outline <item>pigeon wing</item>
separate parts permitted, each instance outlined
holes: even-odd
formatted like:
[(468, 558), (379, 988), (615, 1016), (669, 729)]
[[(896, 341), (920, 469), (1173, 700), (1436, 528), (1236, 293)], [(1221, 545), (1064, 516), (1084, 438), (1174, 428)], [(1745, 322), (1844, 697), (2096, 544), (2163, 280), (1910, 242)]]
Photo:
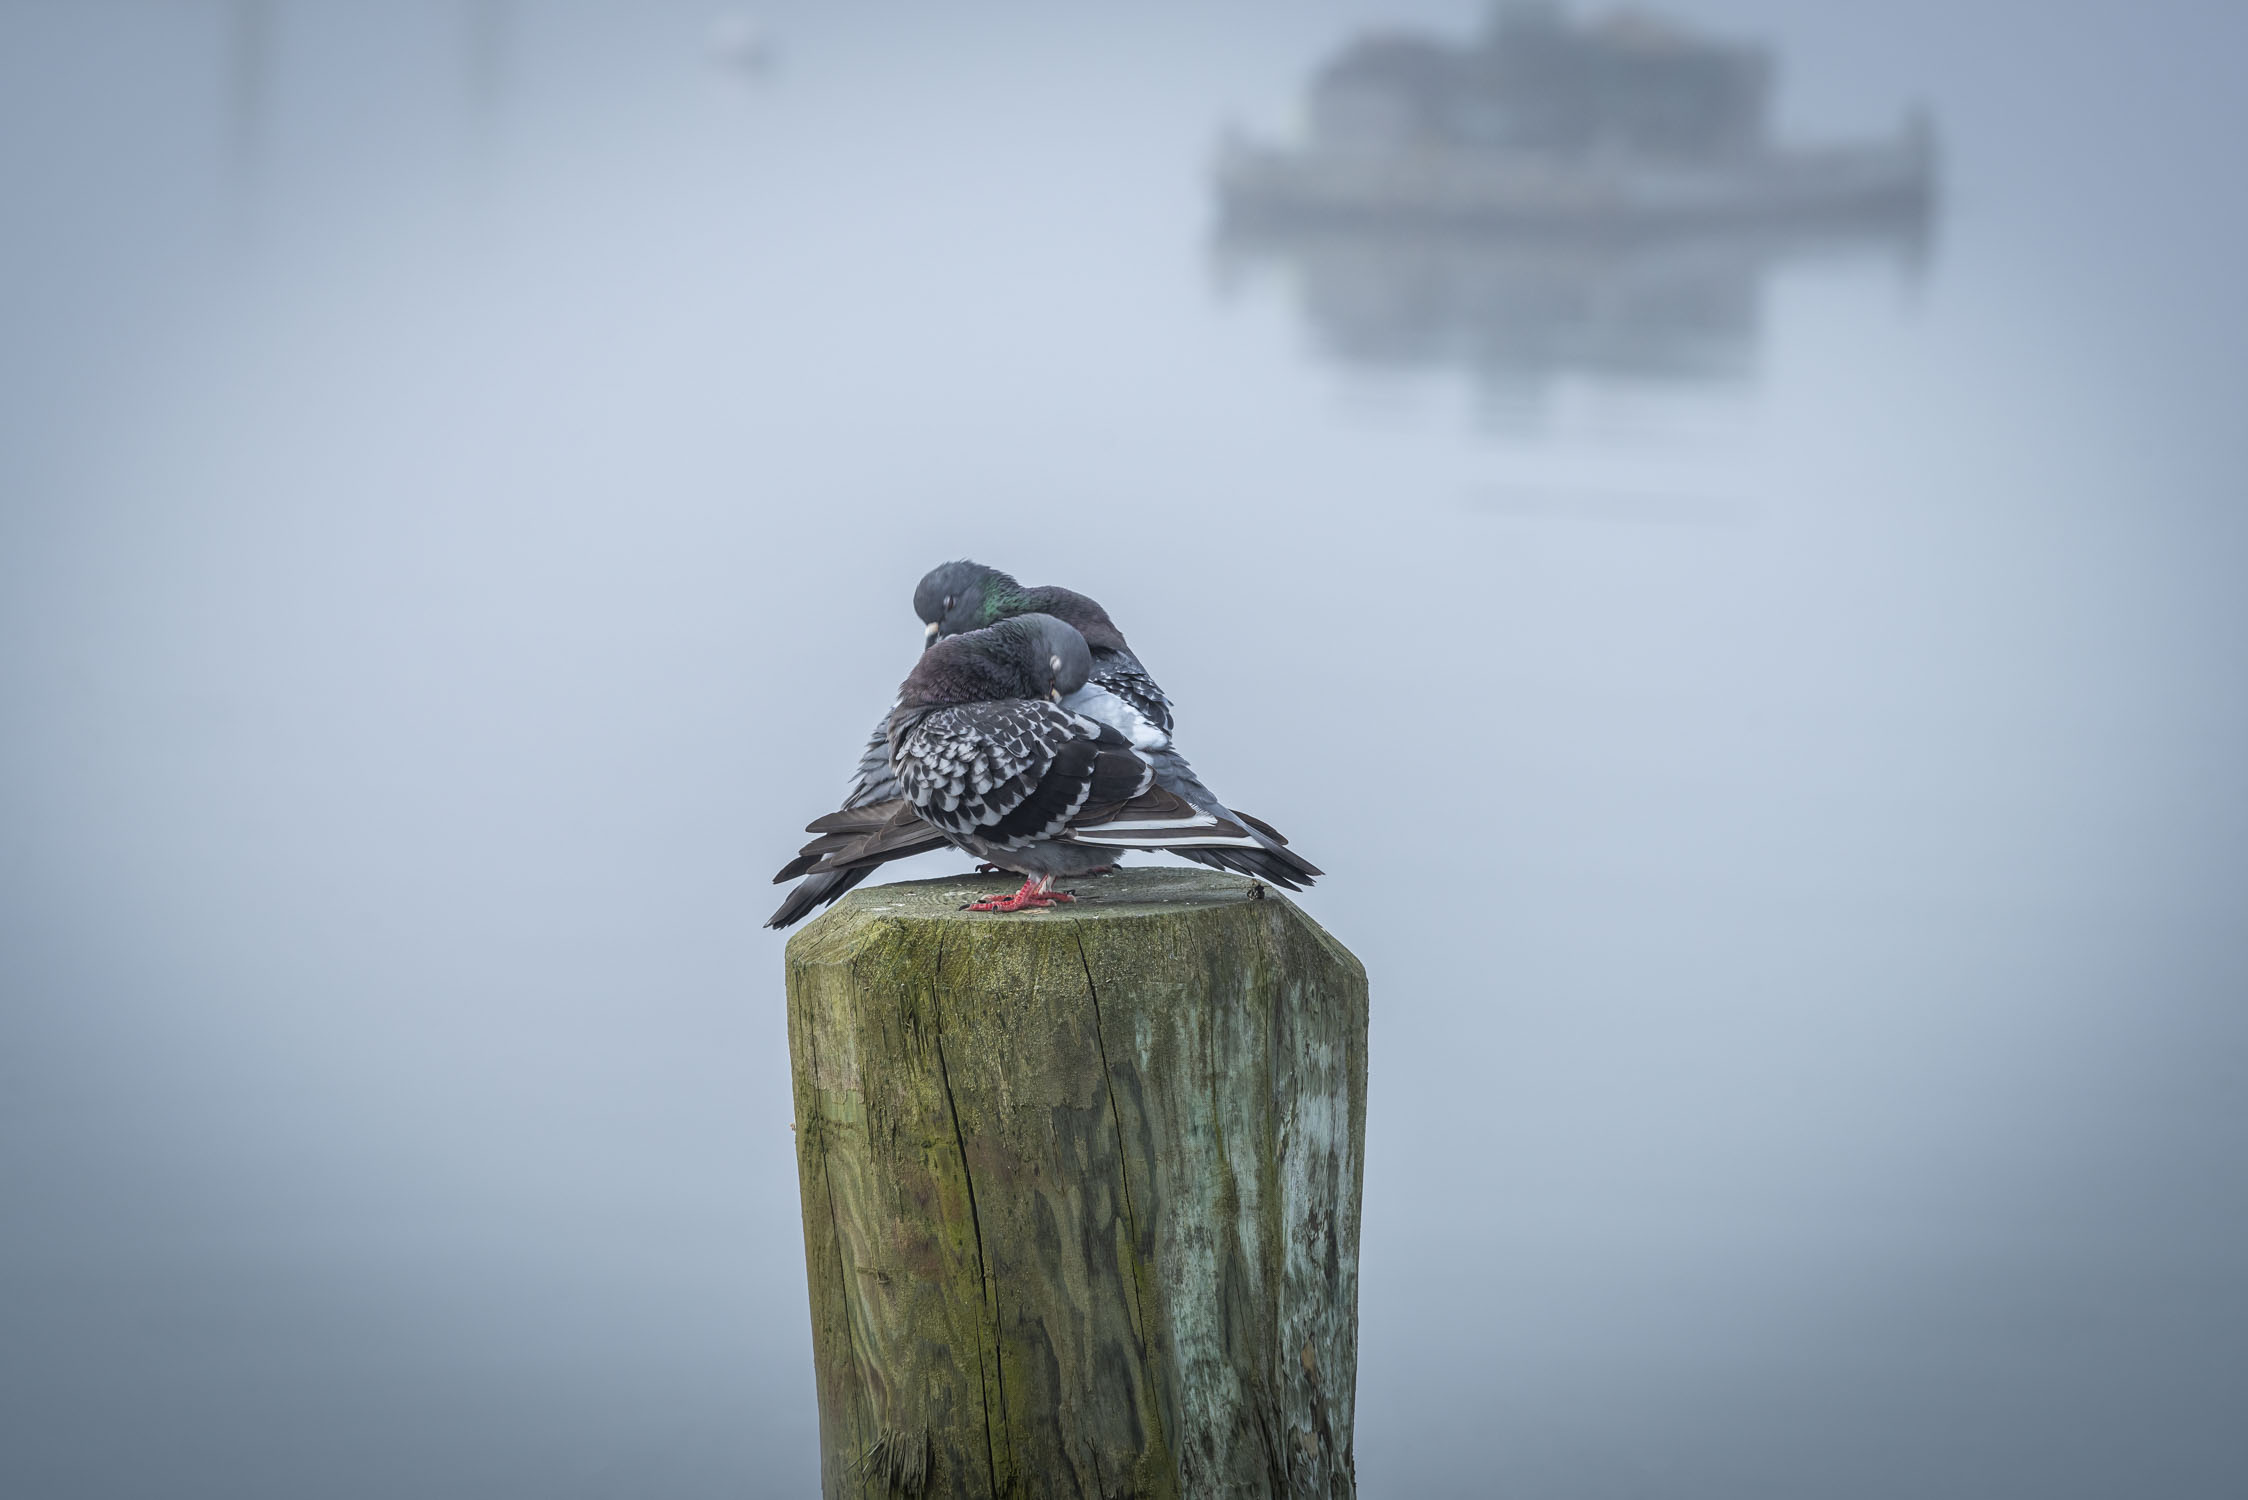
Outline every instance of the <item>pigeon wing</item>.
[[(1069, 789), (1077, 782), (1089, 783), (1103, 727), (1050, 702), (1020, 699), (972, 703), (937, 709), (902, 729), (892, 760), (900, 790), (923, 820), (951, 836), (993, 838), (997, 827), (1036, 797), (1038, 804), (997, 835), (1003, 842), (1025, 837), (1030, 823), (1050, 823), (1055, 805), (1067, 805)], [(1042, 788), (1063, 752), (1075, 746), (1054, 785)]]
[(1073, 823), (1099, 808), (1120, 807), (1152, 787), (1152, 769), (1133, 749), (1128, 739), (1113, 726), (1095, 723), (1092, 737), (1072, 740), (1058, 751), (1051, 766), (1026, 798), (992, 828), (986, 837), (1011, 849), (1062, 836)]
[(895, 800), (901, 796), (891, 765), (890, 720), (894, 705), (877, 722), (847, 787), (843, 807), (847, 810)]
[(1167, 735), (1173, 732), (1173, 712), (1171, 702), (1137, 659), (1128, 652), (1103, 653), (1091, 680), (1123, 700), (1144, 719)]

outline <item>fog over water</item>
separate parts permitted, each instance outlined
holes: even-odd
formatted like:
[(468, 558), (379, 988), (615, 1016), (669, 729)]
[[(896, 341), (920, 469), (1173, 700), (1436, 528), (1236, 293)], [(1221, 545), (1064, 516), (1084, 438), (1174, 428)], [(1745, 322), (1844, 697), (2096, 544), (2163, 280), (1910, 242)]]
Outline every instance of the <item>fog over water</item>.
[(0, 6), (0, 1492), (25, 1498), (812, 1495), (817, 1449), (772, 872), (794, 850), (921, 644), (912, 583), (962, 553), (1102, 599), (1175, 699), (1197, 768), (1332, 873), (1301, 903), (1366, 961), (1374, 986), (1356, 1461), (1368, 1497), (2237, 1497), (2248, 1483), (2248, 305), (2246, 12), (2218, 4), (1693, 4), (1686, 17), (1778, 49), (1786, 134), (1875, 134), (1924, 102), (1943, 140), (1944, 200), (1928, 235), (1584, 258), (1229, 246), (1215, 232), (1208, 171), (1222, 127), (1287, 128), (1305, 74), (1350, 33), (1387, 18), (1464, 34), (1474, 5), (769, 6), (742, 20), (714, 5), (137, 3)]

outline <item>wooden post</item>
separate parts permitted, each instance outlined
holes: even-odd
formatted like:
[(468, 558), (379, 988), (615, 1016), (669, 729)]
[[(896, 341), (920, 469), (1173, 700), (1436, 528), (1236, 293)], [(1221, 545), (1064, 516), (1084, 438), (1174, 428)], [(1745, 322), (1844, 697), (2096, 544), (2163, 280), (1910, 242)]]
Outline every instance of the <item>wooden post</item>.
[(1363, 1157), (1368, 989), (1361, 964), (1280, 893), (1233, 875), (1150, 866), (1077, 883), (1093, 900), (1035, 915), (965, 914), (962, 902), (1013, 887), (1013, 877), (915, 882), (856, 891), (787, 944), (789, 1028), (826, 1497), (1352, 1498), (1357, 1255)]

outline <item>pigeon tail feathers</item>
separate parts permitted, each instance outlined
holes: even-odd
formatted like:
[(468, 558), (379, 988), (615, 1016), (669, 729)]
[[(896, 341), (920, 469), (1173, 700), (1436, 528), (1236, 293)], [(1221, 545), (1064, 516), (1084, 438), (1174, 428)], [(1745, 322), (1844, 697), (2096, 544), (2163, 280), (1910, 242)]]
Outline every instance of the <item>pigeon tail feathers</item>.
[(801, 920), (820, 907), (836, 901), (867, 877), (876, 866), (869, 864), (812, 874), (791, 890), (764, 925), (772, 929), (784, 929)]

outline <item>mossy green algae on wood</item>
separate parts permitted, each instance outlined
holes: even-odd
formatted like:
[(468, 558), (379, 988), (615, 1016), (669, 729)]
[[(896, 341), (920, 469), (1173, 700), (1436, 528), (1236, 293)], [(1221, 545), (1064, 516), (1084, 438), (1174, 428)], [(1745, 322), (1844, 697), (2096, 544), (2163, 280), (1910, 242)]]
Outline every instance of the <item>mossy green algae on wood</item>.
[(860, 889), (788, 943), (789, 1030), (827, 1496), (1350, 1497), (1367, 1014), (1366, 975), (1354, 958), (1283, 896), (1235, 875), (1147, 867), (1078, 882), (1090, 901), (1037, 914), (987, 915), (957, 909), (1013, 881), (966, 878)]

